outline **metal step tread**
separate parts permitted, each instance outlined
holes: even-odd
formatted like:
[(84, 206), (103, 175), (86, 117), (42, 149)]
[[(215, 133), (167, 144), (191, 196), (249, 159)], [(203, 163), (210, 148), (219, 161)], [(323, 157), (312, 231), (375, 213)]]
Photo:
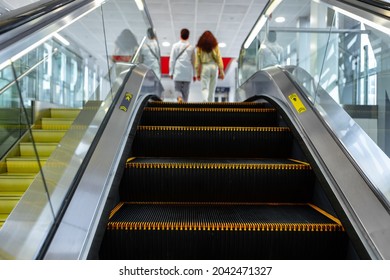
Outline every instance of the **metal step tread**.
[(274, 158), (191, 158), (169, 157), (131, 157), (126, 162), (126, 167), (131, 168), (183, 168), (216, 169), (312, 169), (309, 163), (292, 159)]
[(222, 107), (145, 107), (143, 111), (156, 113), (161, 112), (181, 112), (190, 113), (194, 112), (207, 113), (272, 113), (276, 112), (276, 109), (272, 108), (250, 108)]
[(69, 129), (73, 122), (74, 122), (74, 118), (42, 118), (41, 123), (41, 129), (46, 130), (65, 130)]
[(21, 156), (35, 156), (36, 152), (37, 151), (40, 156), (50, 156), (53, 151), (58, 147), (58, 143), (44, 142), (35, 143), (29, 142), (21, 142), (20, 144), (19, 142), (20, 152)]
[(71, 118), (75, 119), (80, 112), (82, 110), (78, 108), (51, 108), (50, 110), (52, 119), (53, 118)]
[(141, 125), (137, 127), (137, 130), (142, 131), (204, 131), (208, 132), (212, 131), (223, 132), (276, 132), (287, 132), (291, 131), (289, 127), (240, 127), (218, 126), (157, 126), (149, 125), (145, 126)]
[(7, 218), (9, 215), (10, 214), (6, 214), (0, 213), (0, 226), (2, 222), (3, 224)]
[(150, 107), (171, 107), (178, 108), (176, 107), (183, 108), (206, 108), (204, 107), (211, 108), (263, 108), (270, 107), (268, 103), (262, 102), (184, 102), (180, 103), (176, 102), (172, 102), (152, 101), (154, 102), (149, 102), (147, 106)]
[(35, 173), (13, 173), (5, 172), (0, 174), (0, 179), (2, 178), (7, 179), (11, 179), (9, 180), (16, 179), (34, 179), (37, 174)]
[(241, 230), (266, 231), (345, 231), (340, 221), (336, 218), (317, 207), (311, 204), (266, 203), (168, 203), (126, 202), (118, 204), (116, 208), (112, 211), (108, 225), (108, 229), (115, 230), (221, 230), (232, 231)]
[(19, 198), (20, 200), (21, 196), (25, 193), (23, 192), (4, 192), (0, 191), (0, 197), (7, 198)]

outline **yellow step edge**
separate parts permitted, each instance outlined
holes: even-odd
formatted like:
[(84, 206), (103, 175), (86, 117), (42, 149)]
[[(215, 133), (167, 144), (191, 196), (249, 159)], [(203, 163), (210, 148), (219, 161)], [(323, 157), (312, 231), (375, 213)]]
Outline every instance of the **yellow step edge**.
[(23, 196), (24, 192), (4, 192), (0, 191), (0, 197), (5, 198), (15, 198), (19, 199)]
[(35, 178), (36, 174), (37, 173), (9, 173), (5, 172), (7, 173), (0, 173), (0, 178), (3, 177), (10, 178), (10, 179), (14, 178), (15, 179), (23, 177), (24, 178), (33, 178), (31, 179)]
[(276, 112), (276, 109), (272, 108), (239, 108), (227, 107), (229, 108), (224, 107), (220, 108), (214, 107), (210, 108), (194, 107), (145, 107), (143, 111), (158, 112), (203, 112), (208, 113), (206, 112), (229, 113), (265, 113)]
[[(187, 107), (187, 106), (198, 105), (204, 106), (205, 105), (220, 106), (222, 107), (227, 105), (230, 106), (243, 106), (245, 107), (250, 106), (248, 107), (254, 106), (259, 107), (257, 106), (262, 105), (262, 103), (243, 101), (245, 102), (189, 102), (181, 103), (180, 106)], [(160, 101), (152, 101), (151, 103), (162, 105), (172, 105), (176, 106), (180, 105), (176, 102)]]
[(219, 131), (223, 131), (246, 132), (289, 132), (291, 128), (287, 127), (236, 127), (214, 126), (141, 126), (136, 127), (140, 131)]
[(0, 174), (0, 192), (25, 192), (29, 186), (30, 186), (34, 179), (36, 175), (37, 174), (32, 175), (28, 173), (24, 174), (20, 174), (8, 175), (8, 172), (5, 176), (5, 174)]
[(0, 224), (3, 223), (4, 223), (8, 216), (8, 214), (4, 214), (0, 213)]
[[(37, 150), (39, 156), (43, 157), (47, 157), (51, 155), (53, 151), (57, 148), (58, 144), (59, 143), (35, 143), (35, 146)], [(22, 156), (35, 156), (35, 153), (34, 144), (30, 142), (19, 143), (21, 157)]]
[[(8, 158), (6, 159), (7, 169), (8, 173), (37, 173), (40, 171), (38, 162), (37, 161), (36, 157), (11, 157), (13, 158)], [(43, 167), (46, 163), (47, 158), (40, 158), (40, 163), (42, 167)]]
[(185, 163), (139, 163), (128, 160), (126, 163), (126, 168), (134, 168), (157, 169), (202, 169), (213, 170), (217, 169), (228, 170), (311, 170), (311, 166), (306, 164), (294, 163), (193, 163), (189, 162)]
[(35, 142), (48, 143), (58, 143), (62, 139), (66, 132), (66, 130), (45, 130), (33, 129), (32, 132)]
[(68, 130), (74, 121), (74, 119), (72, 118), (42, 118), (41, 123), (41, 128), (44, 130)]
[(324, 223), (309, 223), (311, 224), (303, 223), (243, 223), (226, 223), (204, 222), (109, 222), (107, 228), (110, 230), (171, 230), (180, 231), (184, 230), (205, 231), (264, 231), (268, 232), (272, 231), (279, 232), (293, 232), (329, 232), (344, 231), (344, 228), (340, 224)]
[[(293, 231), (312, 232), (325, 231), (329, 232), (346, 231), (339, 221), (334, 217), (322, 209), (321, 213), (331, 219), (335, 223), (290, 223), (254, 222), (250, 223), (226, 222), (222, 223), (212, 222), (132, 222), (109, 222), (107, 226), (107, 230), (188, 230), (237, 231)], [(129, 204), (141, 205), (148, 204), (153, 204), (155, 205), (164, 204), (183, 205), (181, 204), (206, 205), (289, 205), (308, 205), (318, 211), (320, 208), (313, 206), (315, 205), (304, 203), (237, 203), (233, 202), (217, 203), (211, 202), (207, 203), (187, 202), (133, 202)], [(119, 202), (110, 213), (110, 219), (118, 212), (125, 203), (126, 202)]]
[(51, 108), (50, 113), (51, 111), (51, 117), (54, 118), (71, 118), (75, 119), (78, 115), (80, 113), (81, 109), (73, 108)]
[(11, 197), (0, 197), (0, 214), (7, 214), (11, 213), (11, 212), (19, 201), (20, 199), (21, 198)]

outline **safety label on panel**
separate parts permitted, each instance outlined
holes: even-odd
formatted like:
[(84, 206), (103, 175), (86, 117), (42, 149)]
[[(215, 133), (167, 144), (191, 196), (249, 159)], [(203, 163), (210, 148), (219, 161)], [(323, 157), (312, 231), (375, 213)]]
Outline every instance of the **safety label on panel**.
[(127, 111), (130, 104), (131, 100), (133, 96), (131, 93), (127, 92), (126, 93), (121, 103), (119, 108), (124, 111), (126, 112)]
[(306, 107), (305, 107), (300, 99), (296, 93), (295, 93), (288, 96), (294, 107), (297, 111), (300, 114), (306, 111)]

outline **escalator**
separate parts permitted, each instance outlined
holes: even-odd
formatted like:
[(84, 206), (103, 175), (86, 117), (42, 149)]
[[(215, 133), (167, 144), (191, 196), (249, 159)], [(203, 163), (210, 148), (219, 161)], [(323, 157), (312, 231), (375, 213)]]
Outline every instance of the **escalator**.
[(119, 188), (119, 203), (112, 209), (99, 252), (99, 259), (347, 259), (349, 250), (349, 239), (344, 227), (324, 197), (323, 191), (311, 166), (306, 159), (296, 138), (277, 110), (269, 102), (209, 103), (173, 103), (149, 101), (143, 110), (130, 150)]
[(31, 128), (31, 135), (27, 132), (2, 160), (5, 166), (3, 169), (5, 172), (0, 173), (0, 229), (5, 222), (12, 211), (39, 172), (41, 167), (45, 165), (47, 160), (56, 148), (63, 137), (79, 113), (81, 109), (69, 108), (50, 108)]
[[(284, 115), (274, 103), (261, 102), (178, 104), (150, 101), (145, 108), (141, 100), (146, 95), (161, 96), (161, 88), (149, 89), (160, 82), (149, 76), (141, 64), (137, 66), (112, 99), (113, 104), (100, 105), (96, 114), (84, 109), (90, 120), (73, 125), (78, 128), (67, 133), (61, 152), (67, 152), (66, 160), (57, 163), (64, 167), (60, 175), (45, 166), (45, 177), (51, 187), (47, 193), (39, 180), (24, 193), (26, 188), (37, 174), (23, 169), (27, 183), (15, 189), (16, 182), (0, 183), (0, 227), (14, 207), (12, 215), (2, 227), (0, 233), (0, 258), (13, 259), (93, 259), (97, 253), (100, 259), (367, 259), (389, 259), (388, 233), (390, 229), (390, 219), (387, 211), (367, 182), (365, 174), (359, 170), (333, 134), (328, 129), (314, 107), (303, 114), (296, 112), (289, 99), (293, 92), (302, 97), (306, 94), (276, 68), (252, 76), (237, 92), (236, 100), (241, 101), (257, 95), (268, 95), (283, 105)], [(47, 45), (60, 46), (39, 60), (44, 66), (46, 58), (58, 62), (70, 61), (63, 59), (54, 60), (66, 49), (52, 33), (57, 30), (72, 42), (68, 48), (84, 50), (91, 44), (102, 47), (92, 52), (105, 70), (107, 51), (103, 46), (111, 45), (115, 38), (106, 38), (130, 23), (107, 25), (88, 20), (93, 17), (104, 19), (102, 11), (118, 5), (112, 1), (103, 2), (113, 5), (97, 9), (94, 0), (84, 7), (78, 2), (67, 9), (47, 14), (39, 24), (20, 25), (3, 45), (4, 62), (41, 38), (48, 38)], [(85, 36), (84, 27), (90, 25), (100, 41), (95, 43)], [(43, 165), (50, 148), (44, 148), (47, 153), (38, 155)], [(104, 96), (108, 84), (96, 86)], [(350, 139), (361, 141), (361, 135), (354, 134)], [(69, 19), (75, 19), (77, 24), (67, 26)], [(340, 111), (333, 110), (334, 115), (340, 116)], [(147, 18), (147, 14), (141, 13), (140, 18)], [(85, 21), (80, 14), (89, 15)], [(84, 90), (82, 94), (78, 100), (84, 100)], [(338, 127), (343, 134), (346, 127)], [(35, 61), (28, 53), (25, 57)], [(330, 1), (337, 6), (340, 1)], [(131, 20), (138, 20), (132, 13)], [(18, 161), (9, 156), (9, 161)], [(142, 119), (135, 116), (142, 113)]]

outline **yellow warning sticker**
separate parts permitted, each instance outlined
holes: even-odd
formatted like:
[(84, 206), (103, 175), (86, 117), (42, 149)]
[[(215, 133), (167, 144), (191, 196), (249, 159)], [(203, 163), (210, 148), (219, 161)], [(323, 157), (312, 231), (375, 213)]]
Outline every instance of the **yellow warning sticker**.
[(288, 96), (293, 105), (299, 114), (300, 114), (306, 111), (306, 107), (305, 107), (300, 99), (296, 93), (295, 93)]

